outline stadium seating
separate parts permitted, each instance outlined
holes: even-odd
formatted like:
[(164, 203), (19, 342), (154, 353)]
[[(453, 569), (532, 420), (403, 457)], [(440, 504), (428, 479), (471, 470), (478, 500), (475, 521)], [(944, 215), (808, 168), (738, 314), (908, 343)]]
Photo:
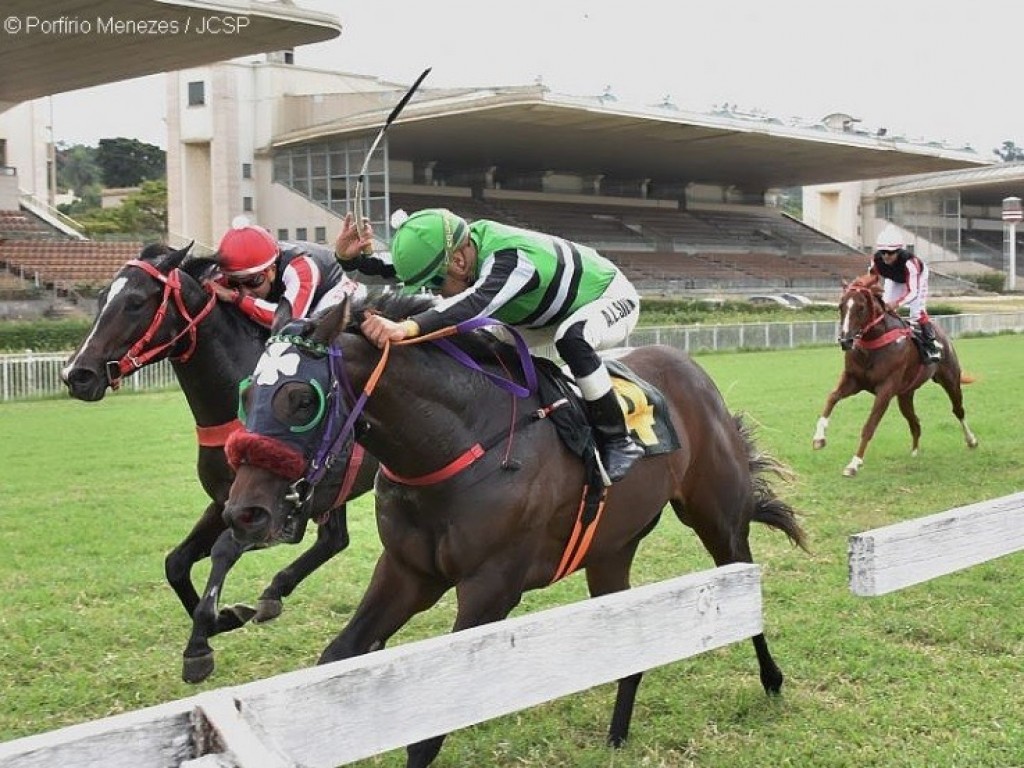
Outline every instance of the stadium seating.
[(25, 279), (36, 280), (43, 286), (65, 289), (96, 289), (105, 286), (124, 262), (138, 255), (143, 243), (134, 242), (51, 241), (40, 240), (5, 240), (0, 243), (0, 266), (4, 266), (8, 272)]

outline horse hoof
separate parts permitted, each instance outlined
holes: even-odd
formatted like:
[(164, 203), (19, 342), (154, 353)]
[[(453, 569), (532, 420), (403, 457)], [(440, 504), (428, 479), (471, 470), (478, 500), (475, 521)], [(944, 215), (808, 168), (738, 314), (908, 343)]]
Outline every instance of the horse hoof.
[(270, 621), (279, 617), (283, 610), (283, 604), (281, 600), (271, 599), (260, 599), (257, 603), (257, 609), (252, 619), (253, 623), (262, 623)]
[(915, 448), (911, 450), (911, 457), (915, 458), (919, 456), (919, 449)]
[(843, 475), (847, 477), (854, 477), (857, 475), (858, 471), (856, 468), (850, 467), (846, 467), (843, 471)]
[(967, 442), (968, 447), (971, 449), (977, 448), (979, 444), (979, 442), (975, 437)]
[(243, 625), (253, 619), (257, 614), (257, 609), (245, 604), (236, 604), (225, 609), (236, 617), (241, 625)]
[(215, 668), (214, 655), (212, 651), (201, 656), (191, 657), (184, 657), (182, 673), (182, 678), (186, 683), (195, 684), (202, 682), (208, 678)]
[(816, 450), (823, 449), (826, 445), (826, 439), (815, 439), (813, 442), (813, 449)]

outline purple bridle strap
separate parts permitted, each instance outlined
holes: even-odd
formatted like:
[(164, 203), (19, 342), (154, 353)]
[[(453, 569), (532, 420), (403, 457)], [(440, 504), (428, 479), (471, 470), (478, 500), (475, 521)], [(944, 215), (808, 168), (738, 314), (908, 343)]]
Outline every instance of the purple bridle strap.
[[(354, 433), (354, 425), (365, 405), (368, 394), (364, 392), (357, 400), (345, 371), (341, 347), (331, 346), (328, 350), (331, 373), (331, 394), (333, 402), (324, 431), (324, 437), (313, 459), (309, 464), (304, 479), (311, 488), (321, 481), (335, 458), (340, 452), (348, 436)], [(341, 428), (332, 438), (335, 428), (341, 417), (342, 404), (346, 400), (355, 403)]]
[(456, 334), (467, 333), (487, 326), (500, 326), (505, 328), (513, 337), (526, 383), (525, 387), (503, 377), (485, 370), (467, 354), (445, 338), (433, 339), (433, 343), (464, 366), (480, 373), (501, 388), (520, 398), (528, 397), (536, 391), (537, 385), (536, 371), (526, 343), (521, 334), (516, 329), (501, 322), (488, 317), (478, 317), (462, 322), (456, 326)]
[[(341, 451), (349, 435), (354, 435), (355, 424), (361, 414), (372, 391), (372, 386), (366, 386), (357, 398), (345, 371), (342, 349), (336, 345), (331, 345), (328, 350), (330, 360), (332, 405), (324, 431), (324, 437), (303, 478), (310, 488), (321, 481), (335, 458)], [(501, 388), (520, 398), (528, 397), (536, 391), (537, 385), (536, 371), (526, 343), (518, 331), (496, 320), (486, 317), (471, 319), (457, 325), (454, 332), (458, 335), (489, 326), (504, 326), (513, 337), (526, 383), (525, 387), (505, 378), (485, 370), (472, 358), (449, 341), (441, 337), (429, 340), (464, 366), (479, 372)], [(352, 403), (351, 412), (335, 435), (334, 430), (341, 418), (341, 409), (344, 400)]]

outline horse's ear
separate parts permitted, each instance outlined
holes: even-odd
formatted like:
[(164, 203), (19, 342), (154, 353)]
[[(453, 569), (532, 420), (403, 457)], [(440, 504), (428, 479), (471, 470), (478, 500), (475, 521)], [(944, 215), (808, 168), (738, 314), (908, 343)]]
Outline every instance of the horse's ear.
[(179, 267), (183, 260), (187, 257), (192, 246), (191, 242), (180, 250), (171, 250), (163, 257), (159, 261), (156, 265), (162, 272), (169, 272)]
[(320, 315), (318, 322), (311, 338), (315, 342), (328, 346), (335, 342), (347, 326), (350, 320), (351, 309), (350, 304), (350, 297), (346, 296), (341, 302), (333, 306)]
[(850, 284), (850, 283), (844, 279), (841, 279), (841, 287), (844, 293)]
[(282, 298), (277, 305), (271, 327), (271, 334), (279, 333), (285, 326), (292, 321), (293, 315), (292, 305), (287, 298)]

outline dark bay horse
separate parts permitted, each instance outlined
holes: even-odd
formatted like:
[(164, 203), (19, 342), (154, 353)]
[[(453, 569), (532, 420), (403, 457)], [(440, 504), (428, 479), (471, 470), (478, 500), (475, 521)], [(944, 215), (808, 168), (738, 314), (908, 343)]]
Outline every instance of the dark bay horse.
[(932, 323), (943, 352), (938, 363), (924, 363), (912, 337), (912, 329), (898, 316), (886, 310), (882, 298), (882, 287), (875, 276), (865, 275), (844, 286), (839, 308), (841, 328), (838, 341), (845, 352), (844, 368), (837, 385), (827, 398), (824, 410), (818, 420), (812, 446), (817, 450), (826, 446), (826, 431), (832, 411), (840, 400), (862, 391), (873, 393), (875, 397), (871, 411), (862, 429), (858, 449), (843, 471), (844, 476), (854, 477), (861, 467), (867, 447), (892, 400), (896, 398), (900, 411), (908, 423), (912, 438), (912, 455), (918, 455), (921, 425), (914, 408), (914, 394), (927, 380), (935, 381), (946, 391), (969, 448), (977, 447), (978, 441), (965, 421), (961, 384), (972, 381), (962, 373), (956, 352), (949, 338), (939, 325)]
[[(123, 377), (148, 364), (169, 358), (194, 418), (199, 442), (197, 468), (199, 480), (211, 501), (185, 539), (165, 557), (166, 578), (192, 620), (192, 631), (184, 651), (183, 680), (200, 683), (214, 670), (214, 654), (208, 640), (214, 635), (242, 627), (248, 620), (267, 621), (280, 615), (283, 601), (303, 579), (349, 544), (345, 505), (330, 510), (311, 547), (272, 579), (254, 608), (244, 605), (217, 607), (227, 574), (246, 548), (227, 529), (222, 513), (234, 475), (226, 460), (223, 446), (231, 430), (241, 427), (237, 415), (239, 383), (251, 372), (263, 349), (268, 332), (247, 319), (233, 307), (216, 301), (201, 283), (217, 267), (212, 260), (188, 257), (188, 248), (176, 251), (161, 245), (150, 245), (135, 259), (125, 263), (102, 294), (98, 311), (90, 331), (61, 372), (71, 396), (86, 401), (102, 400), (108, 388), (117, 389)], [(370, 490), (378, 462), (368, 457), (350, 483), (349, 499)], [(211, 570), (201, 599), (190, 575), (194, 564), (211, 556)], [(335, 499), (328, 494), (339, 489), (326, 486), (312, 501), (313, 515), (325, 514)], [(308, 516), (293, 516), (291, 539), (301, 538)]]
[[(608, 491), (604, 508), (582, 537), (579, 513), (586, 478), (582, 462), (567, 449), (548, 420), (535, 415), (551, 404), (530, 393), (522, 398), (493, 382), (521, 379), (531, 360), (479, 331), (451, 338), (457, 350), (425, 342), (377, 349), (357, 329), (367, 311), (398, 319), (416, 313), (429, 298), (386, 294), (352, 310), (345, 302), (312, 320), (291, 322), (286, 305), (280, 306), (270, 341), (246, 395), (247, 429), (232, 436), (226, 450), (238, 470), (225, 513), (237, 535), (252, 543), (271, 535), (282, 523), (288, 484), (310, 455), (322, 455), (324, 446), (347, 451), (346, 428), (359, 423), (356, 439), (382, 462), (376, 485), (377, 521), (384, 548), (369, 585), (351, 620), (320, 656), (321, 664), (378, 649), (415, 614), (430, 608), (453, 586), (457, 593), (456, 631), (505, 618), (527, 590), (545, 587), (575, 567), (584, 569), (591, 596), (628, 589), (632, 562), (640, 541), (654, 528), (667, 502), (681, 522), (693, 528), (717, 565), (753, 561), (748, 539), (751, 521), (777, 528), (801, 547), (806, 539), (793, 510), (771, 491), (765, 473), (782, 471), (782, 465), (758, 451), (740, 418), (731, 415), (714, 383), (686, 354), (666, 346), (648, 346), (631, 351), (620, 360), (663, 393), (680, 448), (644, 459)], [(620, 680), (608, 738), (616, 747), (625, 741), (641, 674)], [(784, 680), (761, 633), (753, 639), (765, 691), (777, 694)], [(408, 747), (408, 766), (427, 766), (441, 749), (443, 735)], [(575, 542), (593, 536), (574, 553), (575, 565), (563, 567)], [(470, 350), (469, 363), (455, 358)]]

